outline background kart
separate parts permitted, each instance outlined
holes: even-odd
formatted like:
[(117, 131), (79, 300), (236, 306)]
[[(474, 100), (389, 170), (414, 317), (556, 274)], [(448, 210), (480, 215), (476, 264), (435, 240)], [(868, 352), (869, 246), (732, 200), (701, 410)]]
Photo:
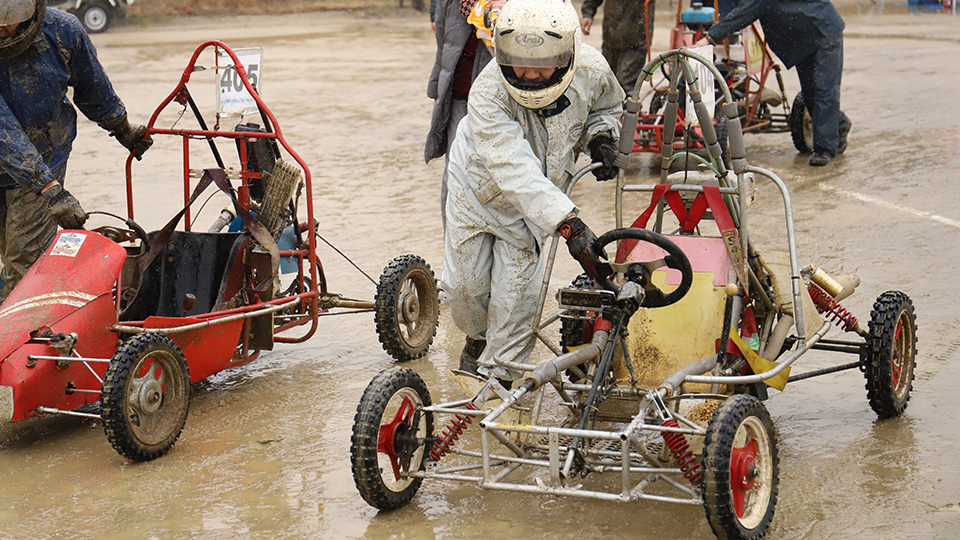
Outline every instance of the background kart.
[[(18, 421), (34, 416), (65, 414), (102, 419), (107, 438), (118, 452), (132, 461), (150, 460), (165, 454), (178, 438), (187, 417), (191, 384), (225, 369), (247, 363), (277, 343), (300, 343), (314, 335), (319, 315), (375, 311), (376, 328), (383, 348), (399, 362), (424, 356), (435, 335), (438, 316), (438, 296), (432, 271), (423, 258), (413, 255), (398, 256), (383, 270), (374, 301), (356, 300), (330, 292), (316, 249), (317, 233), (310, 171), (284, 138), (275, 117), (260, 98), (238, 56), (222, 42), (210, 41), (197, 47), (178, 85), (153, 113), (146, 131), (153, 136), (175, 135), (183, 142), (183, 208), (160, 230), (148, 234), (134, 220), (133, 154), (126, 161), (127, 219), (116, 216), (125, 226), (62, 231), (0, 307), (0, 421)], [(217, 69), (233, 71), (256, 102), (264, 128), (248, 123), (222, 131), (219, 116), (210, 130), (186, 86), (193, 73), (204, 70), (196, 60), (208, 48), (230, 64)], [(193, 203), (213, 184), (229, 205), (206, 231), (196, 231), (197, 216), (191, 213)], [(217, 166), (193, 170), (192, 141), (209, 143)], [(227, 168), (215, 140), (228, 138), (237, 151), (240, 166)], [(158, 128), (158, 118), (174, 102), (182, 109), (163, 118), (173, 118), (172, 127)], [(187, 108), (196, 113), (196, 128), (176, 127)], [(97, 402), (102, 405), (99, 413), (76, 409)], [(306, 205), (298, 204), (305, 190)]]
[[(726, 90), (737, 104), (742, 132), (770, 133), (790, 131), (796, 149), (802, 153), (812, 152), (812, 121), (801, 94), (797, 94), (792, 105), (787, 97), (781, 72), (783, 68), (775, 59), (758, 24), (754, 23), (714, 48), (716, 68), (720, 76), (716, 81), (715, 96), (718, 103)], [(703, 156), (704, 138), (698, 126), (689, 126), (685, 119), (685, 111), (682, 107), (670, 124), (662, 113), (669, 97), (667, 92), (675, 64), (662, 64), (659, 69), (658, 78), (648, 78), (649, 86), (637, 85), (626, 107), (637, 113), (645, 108), (647, 112), (639, 115), (632, 151), (659, 153), (665, 139), (669, 140), (670, 129), (665, 129), (665, 125), (673, 125), (672, 143), (676, 149), (698, 149)], [(721, 15), (716, 0), (709, 7), (699, 0), (693, 0), (685, 10), (683, 1), (678, 3), (675, 22), (670, 34), (670, 49), (677, 49), (691, 46), (699, 40)], [(724, 159), (727, 160), (727, 128), (725, 116), (717, 111), (713, 116)], [(676, 99), (681, 103), (686, 102), (682, 84)]]

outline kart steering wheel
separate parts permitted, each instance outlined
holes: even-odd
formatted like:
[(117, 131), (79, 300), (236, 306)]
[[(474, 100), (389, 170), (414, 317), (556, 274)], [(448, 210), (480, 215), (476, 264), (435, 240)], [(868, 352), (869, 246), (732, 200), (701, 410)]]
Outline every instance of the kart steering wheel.
[[(604, 247), (615, 241), (631, 239), (648, 243), (662, 249), (668, 253), (665, 257), (651, 261), (641, 262), (610, 263), (611, 268), (615, 271), (624, 273), (628, 278), (644, 286), (646, 293), (641, 307), (647, 308), (664, 307), (677, 302), (688, 292), (692, 284), (693, 272), (688, 258), (676, 244), (661, 234), (645, 229), (630, 227), (612, 230), (600, 236), (597, 240), (598, 247)], [(649, 278), (653, 271), (664, 266), (677, 270), (681, 272), (681, 282), (672, 292), (668, 293), (652, 285)], [(637, 272), (638, 266), (642, 268), (641, 273)], [(645, 278), (643, 282), (639, 281), (641, 277)]]
[(117, 243), (139, 239), (141, 243), (141, 255), (147, 251), (149, 244), (149, 237), (143, 228), (131, 219), (124, 218), (108, 212), (99, 211), (88, 212), (88, 216), (97, 214), (109, 216), (124, 222), (128, 229), (123, 229), (116, 227), (106, 225), (92, 229), (92, 232), (100, 234)]

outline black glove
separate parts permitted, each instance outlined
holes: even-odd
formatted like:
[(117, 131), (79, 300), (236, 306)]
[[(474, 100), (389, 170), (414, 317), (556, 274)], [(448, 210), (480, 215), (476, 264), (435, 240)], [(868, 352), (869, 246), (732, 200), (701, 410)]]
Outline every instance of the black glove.
[(47, 201), (50, 214), (63, 229), (81, 229), (87, 218), (87, 215), (76, 198), (61, 186), (57, 184), (42, 194)]
[(605, 181), (616, 177), (618, 173), (618, 168), (615, 164), (617, 158), (618, 150), (614, 140), (609, 135), (601, 134), (593, 138), (588, 145), (592, 162), (596, 163), (601, 162), (603, 166), (592, 171), (598, 181)]
[(612, 270), (608, 264), (600, 261), (607, 259), (606, 254), (601, 246), (597, 245), (597, 236), (577, 217), (571, 217), (561, 223), (557, 230), (561, 236), (565, 238), (571, 256), (576, 259), (589, 277), (598, 282), (612, 274)]
[(132, 126), (127, 119), (126, 112), (120, 117), (113, 121), (101, 125), (110, 132), (110, 136), (115, 137), (122, 146), (133, 152), (137, 160), (141, 160), (144, 153), (152, 146), (153, 142), (152, 137), (146, 135), (147, 129), (145, 125)]

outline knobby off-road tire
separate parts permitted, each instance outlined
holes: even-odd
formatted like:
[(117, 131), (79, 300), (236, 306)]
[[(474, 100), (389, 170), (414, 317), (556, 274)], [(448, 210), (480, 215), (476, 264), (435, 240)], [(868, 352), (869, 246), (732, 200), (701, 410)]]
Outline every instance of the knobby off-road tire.
[(713, 414), (706, 431), (703, 454), (704, 475), (703, 496), (707, 519), (716, 536), (721, 540), (757, 540), (766, 535), (773, 517), (778, 493), (778, 468), (777, 437), (771, 417), (761, 402), (751, 395), (740, 394), (727, 398)]
[(401, 362), (419, 358), (426, 353), (433, 340), (437, 330), (439, 314), (439, 297), (434, 274), (429, 266), (421, 257), (414, 255), (402, 255), (390, 262), (381, 275), (375, 300), (375, 322), (379, 340), (385, 351), (396, 360)]
[[(370, 505), (381, 510), (394, 510), (406, 505), (413, 497), (422, 483), (422, 478), (405, 477), (401, 473), (423, 470), (426, 457), (426, 440), (432, 437), (433, 421), (432, 414), (416, 411), (418, 407), (431, 405), (431, 401), (426, 385), (417, 373), (406, 367), (393, 367), (381, 372), (369, 383), (360, 400), (354, 420), (351, 442), (351, 461), (354, 480), (361, 497)], [(400, 473), (398, 479), (388, 451), (395, 451)]]
[(804, 98), (802, 93), (798, 93), (794, 100), (788, 122), (790, 128), (792, 141), (797, 151), (802, 154), (808, 154), (813, 152), (813, 124), (812, 117), (806, 108)]
[(718, 143), (721, 149), (721, 154), (720, 158), (725, 168), (729, 169), (730, 165), (730, 158), (728, 144), (728, 119), (725, 117), (719, 117), (716, 127), (716, 132)]
[(907, 406), (912, 388), (916, 359), (916, 322), (913, 304), (907, 295), (898, 291), (888, 291), (879, 296), (873, 306), (869, 323), (869, 333), (866, 345), (866, 364), (865, 371), (867, 396), (871, 407), (881, 419), (899, 416)]
[(188, 414), (190, 393), (188, 368), (182, 352), (173, 340), (160, 334), (145, 333), (132, 338), (119, 348), (107, 366), (102, 392), (102, 418), (107, 439), (119, 454), (134, 462), (150, 461), (167, 453), (180, 435)]

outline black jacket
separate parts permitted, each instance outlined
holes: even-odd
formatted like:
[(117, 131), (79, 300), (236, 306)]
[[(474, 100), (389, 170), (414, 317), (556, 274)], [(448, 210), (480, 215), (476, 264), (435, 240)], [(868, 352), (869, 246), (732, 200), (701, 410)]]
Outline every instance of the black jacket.
[(823, 44), (841, 40), (845, 23), (829, 0), (744, 0), (715, 24), (707, 31), (711, 39), (718, 42), (759, 19), (769, 46), (787, 68), (792, 67), (811, 54)]

